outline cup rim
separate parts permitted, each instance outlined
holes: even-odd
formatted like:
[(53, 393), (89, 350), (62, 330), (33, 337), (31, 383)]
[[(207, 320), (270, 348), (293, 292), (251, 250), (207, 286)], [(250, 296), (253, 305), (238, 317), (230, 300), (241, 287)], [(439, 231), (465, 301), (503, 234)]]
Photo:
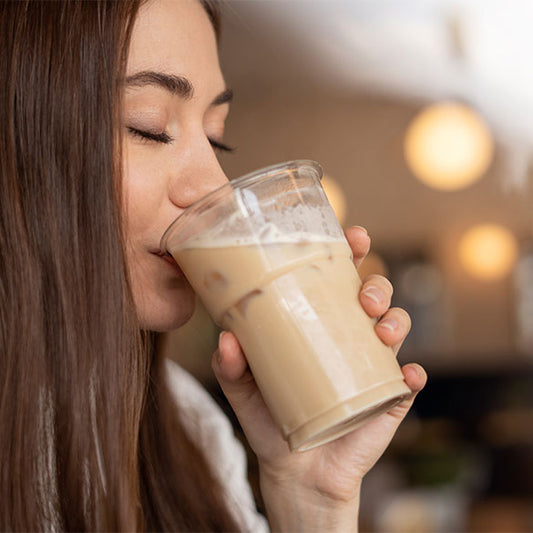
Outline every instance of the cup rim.
[(276, 173), (281, 170), (294, 169), (303, 166), (311, 167), (316, 170), (318, 179), (321, 180), (323, 176), (323, 170), (320, 164), (314, 160), (302, 159), (296, 159), (263, 167), (246, 174), (238, 178), (231, 180), (219, 187), (208, 193), (190, 205), (172, 221), (163, 234), (160, 241), (160, 250), (163, 254), (168, 252), (166, 245), (170, 234), (182, 221), (193, 213), (197, 211), (206, 203), (218, 196), (223, 194), (226, 190), (238, 188), (242, 189), (265, 179), (270, 178), (272, 174)]

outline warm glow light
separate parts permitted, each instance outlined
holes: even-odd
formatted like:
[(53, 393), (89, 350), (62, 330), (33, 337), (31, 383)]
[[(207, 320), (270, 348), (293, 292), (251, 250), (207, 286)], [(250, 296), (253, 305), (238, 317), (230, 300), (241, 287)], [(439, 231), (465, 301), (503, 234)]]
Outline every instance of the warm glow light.
[(469, 107), (457, 103), (447, 102), (429, 106), (417, 115), (408, 127), (404, 147), (406, 161), (413, 174), (428, 186), (442, 190), (456, 190), (466, 187), (481, 178), (490, 166), (493, 156), (493, 139), (487, 126), (481, 117)]
[(476, 226), (467, 231), (460, 241), (459, 246), (459, 258), (465, 270), (473, 276), (483, 280), (491, 281), (500, 279), (510, 273), (516, 261), (518, 254), (518, 247), (515, 237), (508, 229), (496, 224), (485, 224)]
[(332, 178), (327, 175), (324, 175), (321, 181), (323, 188), (330, 203), (335, 213), (335, 214), (341, 225), (344, 223), (347, 211), (347, 205), (344, 193), (339, 184)]

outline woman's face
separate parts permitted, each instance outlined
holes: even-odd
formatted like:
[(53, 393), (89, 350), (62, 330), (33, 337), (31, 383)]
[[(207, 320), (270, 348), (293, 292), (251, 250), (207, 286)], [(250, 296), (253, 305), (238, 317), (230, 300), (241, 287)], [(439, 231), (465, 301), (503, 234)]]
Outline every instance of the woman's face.
[(194, 308), (194, 293), (176, 264), (159, 255), (159, 243), (164, 230), (189, 205), (211, 190), (227, 181), (215, 155), (215, 147), (221, 149), (225, 121), (232, 93), (227, 90), (219, 65), (215, 34), (207, 14), (198, 0), (151, 0), (142, 6), (133, 30), (128, 60), (123, 114), (124, 140), (123, 152), (125, 217), (128, 261), (135, 303), (143, 328), (165, 332), (183, 324), (190, 316)]

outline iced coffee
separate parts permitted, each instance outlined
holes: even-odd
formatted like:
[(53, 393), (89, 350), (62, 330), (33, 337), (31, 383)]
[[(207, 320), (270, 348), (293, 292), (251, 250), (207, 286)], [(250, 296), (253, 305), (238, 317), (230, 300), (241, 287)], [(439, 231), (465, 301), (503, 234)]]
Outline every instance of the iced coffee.
[(162, 244), (175, 258), (212, 317), (222, 328), (232, 331), (239, 340), (265, 402), (292, 450), (305, 450), (338, 437), (352, 430), (365, 421), (390, 408), (410, 393), (391, 349), (385, 346), (376, 335), (373, 322), (360, 307), (358, 296), (361, 283), (353, 264), (351, 251), (320, 186), (320, 167), (314, 162), (300, 161), (272, 167), (233, 182), (214, 192), (176, 220), (163, 237)]

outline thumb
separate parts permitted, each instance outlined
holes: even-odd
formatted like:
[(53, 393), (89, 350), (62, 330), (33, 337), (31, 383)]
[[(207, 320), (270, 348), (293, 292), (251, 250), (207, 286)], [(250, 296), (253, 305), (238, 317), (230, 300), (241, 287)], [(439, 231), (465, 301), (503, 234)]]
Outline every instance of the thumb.
[(231, 332), (222, 332), (219, 341), (219, 348), (215, 353), (212, 360), (212, 367), (216, 377), (225, 395), (236, 415), (251, 447), (259, 457), (265, 458), (288, 453), (288, 448), (268, 409), (258, 388), (241, 347), (236, 337)]
[(265, 404), (248, 365), (243, 351), (236, 337), (230, 332), (222, 332), (219, 339), (219, 348), (214, 354), (212, 360), (212, 369), (225, 395), (243, 426), (246, 424), (246, 419), (253, 416), (260, 409), (265, 409)]

